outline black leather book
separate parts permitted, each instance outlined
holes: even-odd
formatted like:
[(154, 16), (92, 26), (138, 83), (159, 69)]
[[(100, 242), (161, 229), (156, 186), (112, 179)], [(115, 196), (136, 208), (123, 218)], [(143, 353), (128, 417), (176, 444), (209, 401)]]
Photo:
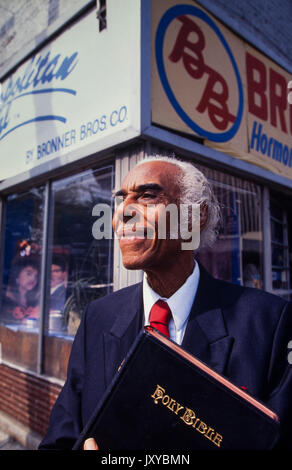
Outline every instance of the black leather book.
[(84, 440), (88, 437), (94, 437), (101, 450), (211, 450), (270, 449), (275, 446), (279, 435), (279, 420), (275, 413), (263, 404), (197, 359), (153, 328), (147, 327), (139, 335), (96, 409), (91, 419), (84, 429), (72, 450), (82, 449)]

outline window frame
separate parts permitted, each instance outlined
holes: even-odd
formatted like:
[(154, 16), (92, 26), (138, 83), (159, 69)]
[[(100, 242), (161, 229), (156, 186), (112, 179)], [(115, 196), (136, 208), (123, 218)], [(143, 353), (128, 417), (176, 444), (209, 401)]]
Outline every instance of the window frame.
[[(51, 381), (62, 385), (64, 380), (54, 376), (44, 373), (44, 346), (46, 309), (48, 304), (49, 294), (49, 286), (48, 279), (50, 279), (51, 255), (49, 248), (53, 237), (53, 225), (52, 221), (53, 209), (53, 193), (52, 186), (54, 182), (73, 176), (80, 174), (88, 170), (111, 169), (112, 179), (112, 189), (114, 189), (115, 181), (115, 160), (111, 154), (108, 159), (103, 159), (97, 163), (95, 162), (79, 168), (74, 167), (74, 170), (61, 172), (58, 177), (47, 178), (45, 183), (43, 179), (35, 181), (31, 180), (29, 184), (12, 187), (4, 194), (0, 194), (0, 288), (2, 293), (3, 275), (3, 268), (6, 220), (6, 210), (7, 196), (15, 194), (19, 194), (33, 188), (43, 186), (44, 188), (44, 212), (42, 228), (43, 236), (43, 245), (40, 269), (40, 307), (39, 330), (37, 334), (36, 369), (31, 370), (22, 365), (19, 365), (2, 358), (1, 344), (0, 347), (0, 362), (40, 378), (46, 378)], [(67, 341), (73, 342), (74, 337), (68, 337)], [(111, 259), (112, 265), (112, 269), (114, 269), (113, 259)]]

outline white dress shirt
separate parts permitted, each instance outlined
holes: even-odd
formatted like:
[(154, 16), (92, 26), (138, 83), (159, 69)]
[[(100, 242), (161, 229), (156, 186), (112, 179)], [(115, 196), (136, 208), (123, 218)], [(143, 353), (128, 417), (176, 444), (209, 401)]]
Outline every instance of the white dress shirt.
[(64, 282), (63, 282), (59, 284), (58, 284), (50, 289), (50, 294), (52, 295), (59, 287), (64, 286), (65, 286)]
[(164, 300), (168, 305), (172, 313), (172, 317), (169, 323), (169, 327), (170, 339), (181, 345), (185, 331), (188, 319), (197, 291), (200, 275), (199, 267), (197, 262), (195, 262), (195, 266), (192, 273), (181, 287), (169, 298), (164, 298), (158, 295), (149, 285), (147, 281), (147, 277), (145, 273), (143, 279), (143, 293), (144, 315), (145, 326), (149, 324), (149, 317), (152, 306), (160, 299)]

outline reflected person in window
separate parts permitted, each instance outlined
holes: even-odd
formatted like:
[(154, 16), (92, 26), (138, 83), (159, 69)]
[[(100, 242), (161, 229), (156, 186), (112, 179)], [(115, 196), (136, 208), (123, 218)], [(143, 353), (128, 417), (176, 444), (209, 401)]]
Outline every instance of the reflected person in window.
[(63, 257), (55, 255), (52, 261), (51, 272), (50, 307), (50, 311), (61, 311), (62, 313), (65, 304), (66, 298), (66, 284), (65, 284), (67, 277), (67, 272), (66, 263)]
[(12, 279), (7, 287), (4, 304), (4, 316), (1, 318), (6, 322), (19, 323), (28, 318), (39, 318), (39, 265), (37, 261), (30, 256), (19, 259), (11, 265), (10, 279)]

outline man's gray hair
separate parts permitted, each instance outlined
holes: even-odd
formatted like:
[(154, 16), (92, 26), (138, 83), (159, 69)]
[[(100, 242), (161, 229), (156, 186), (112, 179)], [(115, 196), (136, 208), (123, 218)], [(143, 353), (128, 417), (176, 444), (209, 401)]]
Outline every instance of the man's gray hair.
[(181, 173), (178, 176), (178, 183), (181, 189), (180, 198), (180, 203), (189, 205), (194, 204), (198, 204), (202, 207), (207, 207), (207, 222), (200, 235), (200, 248), (212, 246), (217, 237), (219, 225), (221, 218), (221, 212), (219, 203), (208, 180), (207, 179), (204, 174), (191, 163), (180, 160), (174, 157), (158, 156), (149, 156), (139, 162), (138, 165), (152, 161), (158, 161), (167, 162), (176, 165), (181, 169)]

